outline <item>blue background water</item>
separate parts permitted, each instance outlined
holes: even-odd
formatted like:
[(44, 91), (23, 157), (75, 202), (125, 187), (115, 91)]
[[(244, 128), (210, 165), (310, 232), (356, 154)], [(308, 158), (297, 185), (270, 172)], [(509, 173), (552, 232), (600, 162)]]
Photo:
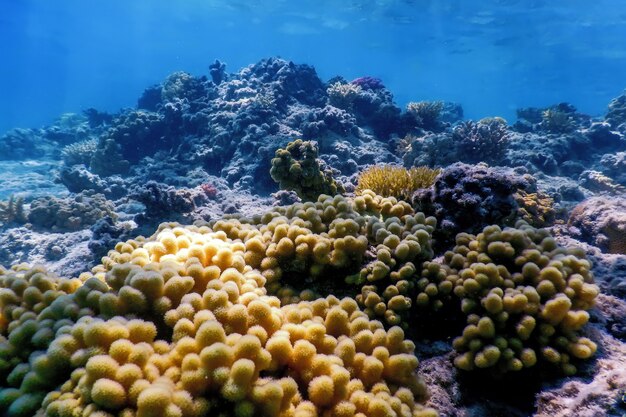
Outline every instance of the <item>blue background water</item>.
[(602, 114), (609, 100), (626, 88), (626, 3), (618, 0), (404, 0), (349, 1), (327, 0), (236, 0), (58, 0), (0, 0), (0, 133), (14, 126), (40, 126), (64, 112), (76, 112), (88, 107), (111, 111), (134, 105), (144, 88), (160, 81), (172, 71), (183, 70), (196, 74), (208, 74), (208, 64), (217, 58), (228, 64), (227, 71), (235, 71), (262, 58), (276, 55), (302, 63), (313, 64), (323, 80), (339, 74), (349, 79), (364, 75), (380, 76), (401, 105), (411, 100), (440, 99), (461, 102), (469, 118), (498, 115), (514, 120), (516, 107), (548, 105), (567, 100), (589, 114)]

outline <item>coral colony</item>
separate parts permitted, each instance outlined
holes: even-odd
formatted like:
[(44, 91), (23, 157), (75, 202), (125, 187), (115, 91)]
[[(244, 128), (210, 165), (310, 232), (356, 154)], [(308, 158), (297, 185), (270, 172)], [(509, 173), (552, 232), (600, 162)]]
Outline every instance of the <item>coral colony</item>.
[[(584, 409), (583, 416), (625, 414), (626, 349), (626, 95), (612, 100), (604, 117), (593, 118), (564, 103), (541, 109), (520, 109), (514, 125), (499, 117), (466, 121), (458, 103), (420, 101), (399, 109), (381, 80), (367, 75), (349, 82), (339, 76), (323, 83), (312, 67), (270, 57), (230, 75), (217, 59), (201, 77), (178, 71), (143, 93), (136, 107), (108, 115), (91, 108), (80, 115), (64, 115), (54, 125), (38, 129), (13, 129), (0, 138), (1, 163), (34, 159), (54, 170), (54, 182), (23, 177), (29, 185), (0, 201), (0, 285), (0, 415), (7, 417), (200, 417), (204, 416), (359, 417), (421, 417), (463, 415), (567, 415)], [(514, 402), (511, 392), (528, 399)]]

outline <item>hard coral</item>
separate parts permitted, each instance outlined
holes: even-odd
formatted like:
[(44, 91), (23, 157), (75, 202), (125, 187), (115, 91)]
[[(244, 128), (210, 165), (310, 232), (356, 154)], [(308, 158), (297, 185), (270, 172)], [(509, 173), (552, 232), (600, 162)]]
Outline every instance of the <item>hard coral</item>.
[(517, 214), (517, 218), (522, 219), (532, 226), (537, 227), (547, 227), (553, 224), (556, 216), (556, 212), (554, 208), (554, 200), (548, 195), (542, 192), (536, 192), (530, 193), (523, 190), (518, 190), (513, 196), (518, 206)]
[(401, 200), (409, 201), (412, 196), (417, 190), (427, 188), (432, 186), (440, 172), (440, 169), (431, 169), (427, 167), (415, 167), (408, 169), (391, 165), (371, 166), (359, 174), (355, 191), (357, 195), (368, 189), (379, 195), (386, 197), (394, 197)]
[(4, 202), (0, 201), (0, 222), (5, 223), (26, 223), (27, 219), (26, 213), (24, 207), (24, 198), (11, 195), (8, 201)]
[(544, 130), (550, 133), (566, 133), (575, 130), (576, 126), (574, 119), (570, 113), (554, 108), (550, 108), (542, 112), (542, 118), (541, 125)]
[[(44, 270), (14, 269), (0, 272), (0, 365), (8, 378), (2, 382), (0, 411), (9, 417), (27, 415), (68, 417), (77, 415), (168, 416), (198, 417), (225, 413), (238, 416), (313, 416), (322, 414), (375, 416), (436, 416), (436, 412), (419, 404), (426, 396), (425, 386), (415, 372), (419, 361), (413, 356), (414, 343), (404, 340), (404, 332), (396, 326), (386, 330), (380, 322), (369, 319), (351, 298), (341, 300), (333, 296), (282, 307), (279, 299), (266, 295), (266, 277), (253, 267), (259, 260), (254, 255), (264, 241), (249, 228), (217, 222), (214, 227), (163, 225), (155, 235), (118, 244), (95, 270), (71, 281), (47, 275)], [(393, 210), (385, 201), (364, 199), (363, 210), (382, 202), (382, 211)]]
[(453, 346), (460, 353), (455, 359), (455, 366), (466, 371), (487, 368), (498, 374), (530, 368), (542, 363), (554, 365), (568, 376), (576, 372), (575, 361), (589, 358), (596, 352), (596, 344), (578, 333), (590, 318), (587, 312), (592, 306), (599, 291), (590, 272), (591, 264), (585, 259), (583, 250), (560, 248), (546, 230), (533, 228), (520, 221), (515, 228), (486, 227), (478, 236), (462, 233), (457, 236), (455, 248), (444, 255), (444, 265), (426, 263), (419, 286), (420, 292), (416, 300), (418, 307), (439, 309), (450, 303), (456, 304), (466, 319), (467, 324), (462, 335), (454, 339)]
[(350, 295), (375, 293), (379, 295), (376, 309), (370, 303), (374, 296), (357, 299), (369, 316), (379, 318), (389, 325), (406, 325), (407, 309), (417, 266), (420, 262), (433, 258), (430, 238), (436, 222), (434, 218), (427, 218), (420, 213), (414, 213), (407, 203), (374, 195), (370, 190), (351, 200), (340, 197), (321, 196), (315, 204), (311, 202), (276, 208), (273, 212), (251, 219), (238, 217), (225, 221), (216, 221), (212, 227), (216, 230), (223, 230), (231, 238), (245, 236), (247, 263), (260, 271), (267, 280), (266, 286), (270, 294), (277, 294), (283, 303), (294, 302), (321, 294), (343, 294)]
[(83, 141), (77, 142), (66, 146), (62, 149), (61, 154), (65, 165), (70, 166), (80, 164), (88, 166), (96, 150), (98, 142), (94, 139), (91, 139)]
[(501, 162), (506, 152), (510, 137), (506, 124), (501, 123), (498, 119), (486, 122), (479, 122), (477, 123), (470, 121), (462, 123), (454, 128), (453, 133), (453, 139), (458, 149), (458, 154), (462, 156), (463, 161), (471, 163), (483, 162), (497, 164)]
[(270, 173), (273, 179), (279, 183), (281, 189), (292, 190), (296, 192), (301, 199), (305, 200), (316, 200), (319, 195), (324, 194), (334, 195), (343, 191), (341, 185), (337, 184), (328, 171), (322, 171), (319, 160), (317, 159), (318, 153), (317, 143), (298, 139), (289, 143), (285, 149), (280, 149), (276, 151), (276, 156), (272, 161), (272, 167)]
[(362, 93), (362, 88), (357, 84), (337, 82), (330, 85), (327, 89), (327, 93), (329, 97), (329, 104), (336, 107), (349, 111), (353, 109), (354, 102), (358, 96)]
[(444, 102), (440, 101), (429, 102), (425, 101), (419, 102), (411, 102), (407, 104), (406, 109), (407, 113), (415, 119), (417, 126), (426, 130), (433, 131), (438, 128), (438, 127), (444, 106)]

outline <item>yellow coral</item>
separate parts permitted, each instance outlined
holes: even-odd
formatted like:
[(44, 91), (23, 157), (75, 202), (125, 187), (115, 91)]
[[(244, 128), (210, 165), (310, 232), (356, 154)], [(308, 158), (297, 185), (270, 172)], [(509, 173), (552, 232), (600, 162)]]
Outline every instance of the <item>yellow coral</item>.
[(389, 197), (394, 197), (403, 200), (410, 201), (413, 193), (419, 189), (430, 187), (435, 181), (440, 172), (440, 169), (433, 169), (426, 167), (415, 167), (408, 169), (401, 167), (390, 165), (379, 165), (370, 167), (359, 174), (355, 191), (356, 195), (361, 195), (364, 191), (369, 189), (378, 195)]

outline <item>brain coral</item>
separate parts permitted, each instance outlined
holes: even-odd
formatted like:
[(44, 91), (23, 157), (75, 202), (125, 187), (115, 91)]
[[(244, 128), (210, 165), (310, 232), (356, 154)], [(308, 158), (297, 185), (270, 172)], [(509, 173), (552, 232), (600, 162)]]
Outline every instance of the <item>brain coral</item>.
[[(393, 260), (429, 258), (429, 221), (413, 213), (408, 205), (366, 194), (355, 201), (324, 196), (316, 203), (296, 205), (253, 219), (226, 220), (198, 226), (162, 225), (155, 235), (119, 243), (92, 272), (73, 279), (58, 278), (39, 268), (16, 267), (0, 271), (0, 412), (7, 416), (221, 416), (435, 416), (436, 412), (419, 404), (426, 396), (425, 386), (417, 375), (413, 343), (405, 339), (401, 327), (386, 328), (361, 310), (354, 299), (329, 296), (282, 306), (280, 299), (267, 293), (279, 273), (276, 265), (288, 258), (314, 267), (316, 262), (334, 269), (356, 261), (347, 257), (346, 246), (364, 244), (350, 234), (354, 226), (382, 247), (396, 248), (375, 262), (389, 262), (388, 269), (364, 268), (363, 277), (383, 280), (382, 271), (395, 276)], [(326, 238), (316, 250), (314, 237)], [(308, 226), (311, 233), (295, 234)]]

